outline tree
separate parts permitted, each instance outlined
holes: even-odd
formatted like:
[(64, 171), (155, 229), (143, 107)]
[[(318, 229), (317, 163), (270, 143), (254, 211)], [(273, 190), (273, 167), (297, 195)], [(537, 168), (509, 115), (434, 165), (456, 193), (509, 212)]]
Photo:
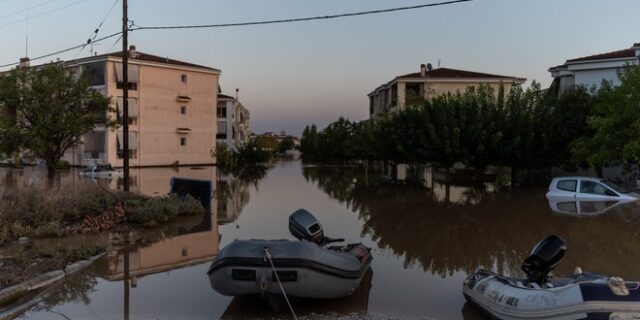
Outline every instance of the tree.
[(295, 143), (291, 137), (287, 137), (283, 139), (282, 139), (279, 144), (278, 147), (278, 152), (283, 153), (284, 153), (288, 150), (291, 150), (295, 148)]
[(640, 162), (640, 66), (627, 66), (617, 73), (621, 83), (618, 87), (614, 87), (608, 82), (604, 81), (601, 87), (597, 92), (592, 110), (587, 120), (588, 127), (592, 130), (591, 134), (584, 137), (575, 142), (572, 147), (573, 156), (578, 160), (585, 159), (587, 163), (597, 170), (603, 166), (624, 165), (636, 164)]
[(271, 136), (263, 135), (261, 135), (255, 138), (255, 146), (265, 151), (276, 152), (278, 148), (278, 144), (277, 139)]
[(58, 63), (53, 63), (41, 67), (25, 69), (15, 69), (9, 75), (0, 78), (0, 105), (6, 110), (14, 110), (13, 114), (5, 112), (0, 123), (0, 132), (12, 132), (11, 138), (1, 144), (7, 148), (4, 153), (13, 153), (23, 150), (40, 159), (45, 160), (49, 178), (55, 176), (57, 163), (68, 149), (80, 143), (82, 135), (101, 125), (112, 127), (115, 123), (106, 118), (106, 114), (109, 109), (109, 99), (96, 90), (90, 87), (84, 77), (73, 70)]

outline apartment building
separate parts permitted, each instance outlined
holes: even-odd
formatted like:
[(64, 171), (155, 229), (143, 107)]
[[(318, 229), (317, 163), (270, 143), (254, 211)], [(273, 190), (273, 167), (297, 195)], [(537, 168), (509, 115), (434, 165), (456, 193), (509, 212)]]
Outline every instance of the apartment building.
[(369, 100), (369, 110), (370, 118), (375, 118), (390, 113), (398, 111), (415, 101), (423, 99), (427, 100), (439, 95), (446, 93), (464, 92), (469, 87), (476, 87), (483, 83), (497, 90), (502, 83), (507, 93), (513, 84), (522, 85), (527, 79), (511, 76), (506, 76), (446, 68), (439, 68), (433, 69), (430, 64), (421, 64), (419, 72), (402, 75), (396, 77), (390, 81), (381, 85), (368, 94)]
[(594, 87), (598, 88), (604, 80), (611, 82), (614, 86), (620, 84), (617, 72), (626, 65), (637, 64), (640, 62), (640, 43), (636, 43), (630, 48), (566, 60), (564, 64), (558, 66), (552, 67), (548, 70), (559, 87), (559, 94), (566, 90), (580, 85), (589, 88)]
[(236, 98), (219, 93), (218, 98), (216, 114), (217, 122), (217, 131), (216, 138), (217, 144), (223, 144), (232, 149), (236, 149), (250, 140), (249, 121), (249, 112), (238, 99), (237, 94), (238, 90), (236, 88)]
[[(220, 70), (136, 51), (135, 47), (131, 46), (129, 52), (128, 77), (129, 97), (128, 101), (130, 165), (134, 167), (178, 165), (202, 165), (215, 163), (215, 148), (217, 92)], [(106, 116), (116, 120), (122, 125), (123, 111), (122, 51), (64, 62), (71, 68), (77, 67), (88, 76), (92, 86), (110, 98), (114, 112), (109, 112)], [(110, 163), (117, 168), (123, 166), (123, 134), (121, 125), (116, 129), (97, 128), (83, 136), (83, 143), (68, 150), (64, 158), (73, 165), (84, 165), (89, 161), (99, 160)]]

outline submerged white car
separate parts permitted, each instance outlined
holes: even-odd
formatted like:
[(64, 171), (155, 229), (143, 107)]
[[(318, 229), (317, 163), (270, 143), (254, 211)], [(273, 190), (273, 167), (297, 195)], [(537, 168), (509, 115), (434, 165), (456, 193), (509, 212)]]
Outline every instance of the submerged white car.
[(559, 198), (585, 200), (626, 200), (631, 201), (640, 199), (639, 194), (623, 188), (609, 181), (603, 179), (591, 177), (572, 176), (574, 177), (559, 177), (553, 178), (549, 186), (549, 190), (546, 194), (547, 198)]

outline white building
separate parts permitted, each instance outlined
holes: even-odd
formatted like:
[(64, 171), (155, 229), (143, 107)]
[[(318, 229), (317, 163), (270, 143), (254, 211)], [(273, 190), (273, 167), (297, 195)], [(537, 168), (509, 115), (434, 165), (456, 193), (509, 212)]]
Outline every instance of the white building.
[(603, 80), (611, 81), (614, 86), (620, 84), (617, 72), (623, 67), (628, 64), (638, 64), (640, 57), (640, 43), (636, 43), (631, 48), (599, 54), (567, 60), (564, 64), (550, 68), (549, 70), (555, 81), (559, 82), (559, 92), (561, 93), (565, 90), (573, 87), (577, 85), (582, 85), (588, 88), (597, 87), (601, 85)]
[(218, 93), (217, 114), (217, 128), (216, 143), (219, 145), (224, 144), (231, 149), (236, 149), (250, 140), (249, 124), (249, 112), (240, 102), (236, 96), (236, 98)]

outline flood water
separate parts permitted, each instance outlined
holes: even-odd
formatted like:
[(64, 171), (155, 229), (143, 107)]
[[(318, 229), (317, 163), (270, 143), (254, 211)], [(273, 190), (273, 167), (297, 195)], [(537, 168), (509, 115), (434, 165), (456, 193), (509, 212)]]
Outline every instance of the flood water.
[[(570, 273), (576, 265), (587, 271), (621, 276), (626, 279), (640, 279), (640, 205), (608, 203), (549, 203), (544, 196), (545, 189), (511, 191), (491, 184), (447, 186), (432, 180), (420, 185), (388, 182), (384, 178), (352, 168), (304, 166), (296, 161), (280, 162), (262, 178), (247, 182), (231, 178), (221, 179), (217, 184), (218, 199), (211, 216), (193, 218), (170, 227), (136, 234), (106, 234), (97, 237), (113, 248), (86, 272), (74, 278), (36, 307), (23, 315), (23, 319), (224, 319), (288, 318), (288, 313), (274, 313), (259, 299), (225, 297), (211, 290), (206, 273), (211, 261), (220, 249), (235, 239), (293, 239), (288, 230), (288, 214), (299, 208), (306, 208), (320, 219), (328, 236), (346, 238), (347, 242), (362, 242), (373, 249), (372, 273), (365, 278), (360, 289), (354, 296), (334, 301), (296, 301), (293, 306), (302, 318), (431, 319), (483, 319), (472, 307), (466, 305), (461, 290), (462, 282), (468, 274), (481, 267), (511, 275), (519, 274), (520, 264), (537, 241), (552, 233), (562, 236), (568, 242), (568, 253), (555, 274)], [(124, 247), (113, 245), (124, 238), (144, 239), (141, 244)], [(155, 192), (162, 193), (168, 180), (158, 179)]]

